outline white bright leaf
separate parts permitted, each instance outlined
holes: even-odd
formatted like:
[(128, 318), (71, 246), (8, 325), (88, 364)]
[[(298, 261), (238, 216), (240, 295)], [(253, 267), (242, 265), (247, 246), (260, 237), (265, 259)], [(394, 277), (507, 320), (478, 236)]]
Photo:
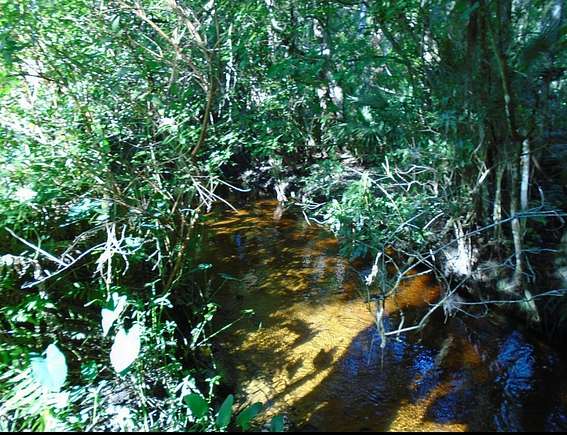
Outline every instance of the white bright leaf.
[(64, 354), (59, 350), (55, 344), (48, 345), (46, 352), (46, 357), (37, 357), (32, 359), (31, 362), (34, 378), (49, 390), (55, 392), (59, 392), (66, 380), (68, 370)]
[(117, 317), (114, 311), (104, 308), (101, 313), (102, 314), (102, 318), (101, 322), (103, 331), (103, 336), (106, 336)]
[(119, 317), (125, 308), (127, 303), (127, 299), (126, 296), (119, 296), (117, 292), (112, 294), (113, 299), (114, 309), (103, 308), (101, 311), (102, 318), (101, 323), (103, 331), (103, 336), (106, 336), (113, 324)]
[(141, 325), (134, 325), (127, 334), (123, 328), (118, 331), (111, 349), (110, 357), (111, 363), (117, 373), (121, 373), (125, 370), (135, 361), (139, 354), (140, 350), (140, 338), (142, 330)]
[(64, 408), (69, 404), (70, 394), (69, 392), (59, 392), (61, 393), (57, 393), (54, 397), (54, 404), (55, 408), (59, 409), (63, 409)]
[(15, 198), (21, 202), (28, 202), (32, 200), (37, 194), (37, 193), (28, 187), (20, 187), (15, 193)]

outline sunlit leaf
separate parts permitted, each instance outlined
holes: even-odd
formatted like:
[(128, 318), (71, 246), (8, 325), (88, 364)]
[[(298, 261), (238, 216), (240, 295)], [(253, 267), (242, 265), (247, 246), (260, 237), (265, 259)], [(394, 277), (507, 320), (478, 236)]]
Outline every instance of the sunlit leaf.
[(103, 308), (101, 311), (102, 318), (101, 323), (103, 331), (103, 336), (106, 336), (110, 330), (113, 324), (119, 317), (124, 310), (127, 304), (127, 300), (126, 296), (119, 296), (118, 293), (113, 293), (113, 309)]
[(32, 358), (31, 363), (33, 374), (37, 381), (39, 382), (49, 390), (58, 393), (66, 381), (68, 370), (64, 354), (59, 350), (55, 344), (50, 344), (47, 349), (45, 358), (41, 357)]
[(111, 26), (111, 28), (113, 32), (117, 32), (119, 30), (120, 24), (120, 17), (118, 14), (113, 20)]
[(111, 349), (110, 357), (111, 363), (117, 373), (121, 373), (127, 369), (134, 362), (138, 356), (140, 351), (140, 338), (142, 330), (141, 325), (134, 325), (127, 334), (123, 328), (118, 331)]
[(103, 336), (107, 335), (112, 325), (116, 319), (116, 315), (115, 315), (114, 311), (105, 308), (101, 310), (102, 318), (101, 323), (103, 331)]

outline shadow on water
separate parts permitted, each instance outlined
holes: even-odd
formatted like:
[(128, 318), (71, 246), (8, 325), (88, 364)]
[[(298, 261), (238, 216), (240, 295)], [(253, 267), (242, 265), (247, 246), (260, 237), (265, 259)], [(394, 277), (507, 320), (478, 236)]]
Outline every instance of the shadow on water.
[[(563, 430), (567, 429), (567, 374), (564, 365), (552, 350), (513, 327), (491, 317), (475, 318), (465, 316), (447, 319), (440, 312), (422, 332), (388, 340), (383, 348), (375, 327), (372, 307), (364, 303), (357, 290), (360, 286), (350, 264), (338, 256), (336, 240), (320, 229), (275, 211), (275, 203), (265, 201), (256, 203), (252, 209), (225, 213), (211, 221), (208, 258), (216, 270), (234, 278), (221, 285), (216, 297), (220, 307), (217, 319), (219, 326), (238, 318), (241, 310), (252, 308), (256, 314), (240, 321), (222, 336), (217, 351), (228, 380), (232, 382), (242, 401), (261, 402), (267, 405), (265, 416), (285, 412), (295, 429), (307, 431), (394, 431)], [(400, 321), (398, 313), (402, 308), (408, 323), (416, 320), (439, 295), (440, 289), (427, 276), (419, 276), (406, 284), (395, 299), (387, 302), (386, 326), (394, 330)]]

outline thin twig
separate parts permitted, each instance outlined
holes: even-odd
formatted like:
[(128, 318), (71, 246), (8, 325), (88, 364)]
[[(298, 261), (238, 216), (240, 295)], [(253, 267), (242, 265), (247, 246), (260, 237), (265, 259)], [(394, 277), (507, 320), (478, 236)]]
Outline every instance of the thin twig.
[(8, 233), (18, 240), (23, 243), (27, 246), (33, 249), (47, 258), (63, 267), (65, 267), (69, 264), (58, 258), (37, 246), (29, 242), (15, 234), (11, 229), (5, 228)]

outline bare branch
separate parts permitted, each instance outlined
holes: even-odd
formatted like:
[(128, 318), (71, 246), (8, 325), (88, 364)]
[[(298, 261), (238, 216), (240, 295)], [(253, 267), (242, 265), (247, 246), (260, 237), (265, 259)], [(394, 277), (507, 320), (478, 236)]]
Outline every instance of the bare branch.
[(63, 260), (58, 258), (37, 246), (29, 242), (15, 234), (11, 229), (5, 228), (8, 233), (18, 240), (23, 243), (27, 246), (33, 249), (40, 254), (63, 267), (67, 267), (68, 263)]

